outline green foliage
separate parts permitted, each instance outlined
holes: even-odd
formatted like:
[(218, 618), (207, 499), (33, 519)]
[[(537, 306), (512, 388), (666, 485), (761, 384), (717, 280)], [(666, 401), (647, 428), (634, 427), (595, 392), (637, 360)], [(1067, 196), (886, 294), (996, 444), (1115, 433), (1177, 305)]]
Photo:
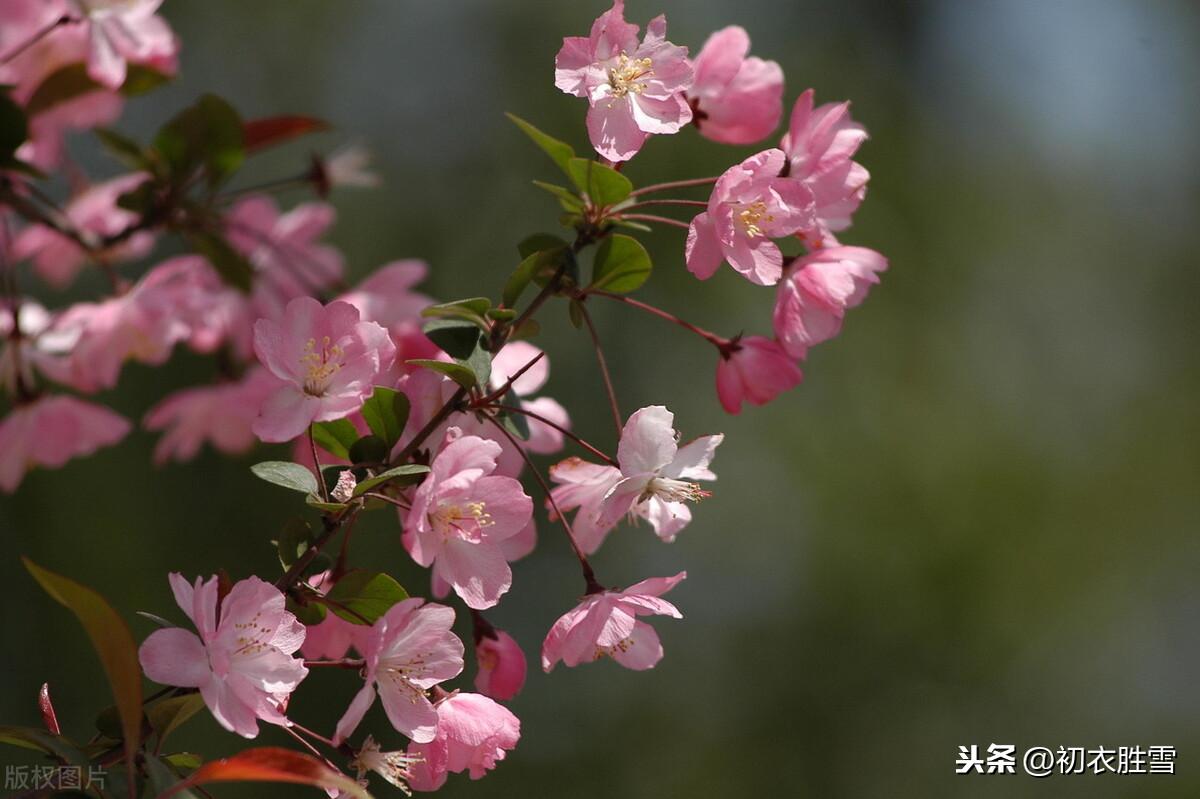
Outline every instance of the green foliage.
[(591, 288), (601, 289), (616, 293), (626, 293), (634, 291), (643, 285), (649, 277), (652, 270), (651, 259), (644, 247), (634, 238), (619, 234), (614, 234), (605, 239), (596, 252), (594, 261)]
[(408, 593), (395, 579), (384, 573), (361, 570), (352, 570), (341, 577), (325, 597), (325, 603), (329, 610), (344, 620), (357, 624), (372, 624), (398, 602), (408, 598)]
[(580, 197), (570, 190), (562, 186), (541, 181), (533, 180), (533, 185), (544, 190), (556, 197), (564, 210), (572, 212), (579, 212), (584, 206), (584, 202)]
[(151, 728), (158, 736), (159, 748), (169, 735), (206, 706), (202, 697), (197, 691), (176, 696), (169, 696), (145, 706), (145, 715)]
[(418, 464), (406, 464), (391, 468), (377, 475), (359, 481), (356, 486), (353, 495), (357, 497), (381, 485), (389, 482), (401, 485), (411, 484), (422, 480), (424, 475), (429, 472), (429, 467)]
[(318, 489), (316, 478), (311, 470), (301, 464), (282, 461), (269, 461), (257, 463), (250, 467), (251, 472), (261, 479), (273, 484), (308, 494), (316, 493)]
[(351, 447), (349, 453), (349, 460), (355, 464), (373, 464), (384, 463), (388, 458), (391, 448), (385, 440), (377, 435), (371, 434), (359, 438)]
[(410, 404), (406, 395), (394, 389), (376, 385), (372, 394), (363, 405), (362, 415), (372, 433), (384, 442), (389, 452), (399, 440), (407, 422), (410, 411)]
[(625, 200), (633, 190), (633, 184), (628, 178), (614, 169), (594, 160), (581, 158), (571, 158), (568, 164), (568, 173), (576, 187), (588, 197), (593, 205), (600, 207), (610, 206)]
[(422, 310), (422, 315), (429, 318), (459, 319), (469, 321), (486, 330), (488, 326), (485, 313), (491, 308), (491, 301), (485, 297), (475, 297), (430, 306)]
[(359, 437), (359, 433), (352, 422), (348, 418), (331, 421), (313, 423), (312, 430), (314, 439), (318, 445), (336, 458), (348, 460), (350, 448)]
[(570, 176), (569, 163), (575, 155), (573, 148), (568, 144), (550, 136), (523, 119), (511, 113), (506, 113), (507, 117), (556, 163), (564, 173)]
[(168, 168), (171, 181), (177, 185), (185, 184), (198, 169), (203, 168), (209, 189), (215, 189), (240, 167), (245, 157), (242, 122), (236, 111), (226, 101), (212, 94), (206, 94), (163, 126), (156, 136), (154, 145)]
[(308, 522), (302, 518), (297, 517), (290, 520), (281, 531), (278, 538), (274, 542), (281, 565), (285, 570), (291, 567), (313, 543), (314, 538), (312, 529)]

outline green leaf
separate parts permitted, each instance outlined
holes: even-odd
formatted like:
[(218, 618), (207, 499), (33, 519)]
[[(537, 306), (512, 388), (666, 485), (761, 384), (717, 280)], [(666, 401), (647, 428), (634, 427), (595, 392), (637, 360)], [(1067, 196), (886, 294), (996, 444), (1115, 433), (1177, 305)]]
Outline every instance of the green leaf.
[(355, 464), (366, 463), (371, 464), (382, 463), (386, 461), (391, 449), (384, 439), (379, 436), (372, 434), (358, 439), (350, 449), (349, 458), (351, 462)]
[(472, 368), (460, 362), (446, 362), (429, 359), (409, 359), (406, 363), (436, 371), (450, 378), (464, 388), (469, 389), (481, 384), (476, 380), (476, 374)]
[(352, 496), (357, 497), (386, 482), (398, 481), (403, 484), (418, 482), (423, 479), (423, 475), (430, 471), (428, 466), (417, 464), (407, 464), (389, 469), (377, 475), (358, 482)]
[(401, 392), (382, 386), (375, 386), (373, 393), (363, 405), (362, 414), (370, 430), (384, 442), (389, 452), (400, 439), (408, 418), (410, 407), (407, 396)]
[(568, 167), (570, 177), (577, 188), (586, 194), (594, 206), (609, 206), (620, 202), (627, 198), (634, 188), (632, 182), (621, 173), (597, 161), (581, 158), (571, 158)]
[(155, 137), (155, 147), (170, 167), (172, 176), (176, 182), (181, 184), (191, 177), (197, 167), (204, 166), (209, 189), (214, 189), (240, 167), (245, 158), (242, 122), (236, 111), (224, 100), (212, 94), (206, 94), (166, 124)]
[(310, 507), (325, 513), (336, 513), (344, 510), (347, 506), (343, 503), (331, 502), (326, 502), (315, 494), (311, 494), (306, 497), (306, 504)]
[(261, 479), (273, 484), (304, 493), (315, 493), (318, 489), (316, 478), (311, 470), (307, 467), (297, 463), (281, 461), (268, 461), (257, 463), (250, 467), (253, 474)]
[(605, 239), (596, 252), (593, 269), (591, 288), (603, 289), (615, 293), (627, 293), (635, 290), (644, 284), (650, 275), (652, 268), (650, 256), (642, 245), (635, 239), (626, 235), (614, 234)]
[(178, 769), (189, 771), (199, 768), (203, 761), (201, 757), (195, 753), (185, 752), (180, 752), (164, 756), (163, 760)]
[(408, 594), (398, 582), (387, 574), (362, 570), (352, 570), (340, 578), (326, 596), (328, 609), (341, 618), (356, 624), (372, 624), (398, 602), (408, 598)]
[(313, 541), (313, 531), (307, 521), (302, 518), (297, 517), (290, 520), (281, 531), (275, 543), (281, 564), (284, 569), (290, 568), (311, 545)]
[(115, 702), (121, 717), (127, 763), (132, 764), (140, 743), (142, 712), (142, 675), (133, 636), (125, 622), (100, 594), (68, 578), (44, 569), (23, 556), (24, 566), (49, 595), (67, 608), (79, 619), (98, 654), (112, 690)]
[(13, 726), (0, 726), (0, 743), (40, 752), (49, 755), (66, 764), (73, 765), (88, 766), (89, 758), (73, 742), (62, 736), (56, 736), (39, 729)]
[(98, 84), (88, 76), (86, 64), (79, 62), (62, 67), (48, 75), (37, 87), (25, 105), (25, 113), (31, 118), (46, 111), (55, 106), (101, 88)]
[(430, 340), (450, 356), (459, 359), (467, 359), (481, 343), (481, 331), (478, 325), (464, 319), (435, 319), (423, 325), (423, 331)]
[(482, 329), (487, 330), (488, 326), (485, 316), (491, 305), (491, 301), (483, 297), (478, 297), (430, 306), (422, 310), (422, 316), (429, 318), (445, 318), (466, 320), (474, 323)]
[(567, 174), (570, 175), (568, 164), (575, 154), (573, 148), (568, 144), (550, 136), (523, 119), (511, 113), (506, 113), (507, 117), (513, 122)]
[(555, 196), (564, 210), (571, 211), (578, 211), (582, 209), (584, 205), (583, 200), (573, 192), (565, 187), (536, 180), (532, 181), (534, 185)]
[(357, 799), (371, 799), (370, 793), (356, 782), (328, 767), (315, 757), (288, 749), (273, 747), (262, 747), (243, 751), (230, 757), (211, 761), (201, 766), (186, 779), (159, 795), (156, 799), (168, 799), (191, 787), (217, 782), (277, 782), (309, 785), (321, 788), (333, 788)]
[(569, 249), (570, 244), (561, 238), (552, 234), (538, 233), (527, 237), (518, 243), (517, 247), (519, 255), (524, 258), (541, 251), (552, 251), (562, 249)]
[(548, 260), (548, 254), (544, 252), (535, 252), (523, 259), (508, 279), (503, 289), (502, 300), (506, 306), (515, 306), (521, 295), (539, 270), (543, 268)]
[(302, 604), (289, 597), (286, 603), (286, 609), (297, 617), (299, 621), (307, 626), (317, 625), (324, 620), (327, 614), (326, 608), (315, 601), (307, 601)]
[(158, 744), (159, 748), (169, 735), (205, 707), (203, 697), (198, 693), (193, 692), (184, 695), (168, 697), (148, 705), (145, 709), (145, 713), (151, 727), (159, 736)]
[(341, 459), (349, 459), (349, 447), (359, 438), (359, 434), (353, 423), (348, 419), (338, 419), (338, 420), (315, 423), (312, 428), (313, 436), (318, 446), (335, 457)]
[(510, 321), (516, 318), (517, 314), (514, 308), (493, 308), (488, 311), (488, 318), (498, 321)]
[(6, 163), (12, 160), (14, 153), (28, 138), (27, 120), (24, 112), (20, 106), (8, 97), (7, 93), (0, 93), (0, 163)]
[(254, 268), (246, 258), (229, 244), (224, 237), (218, 234), (206, 231), (188, 230), (183, 235), (190, 247), (206, 257), (226, 283), (244, 292), (249, 292), (253, 281)]

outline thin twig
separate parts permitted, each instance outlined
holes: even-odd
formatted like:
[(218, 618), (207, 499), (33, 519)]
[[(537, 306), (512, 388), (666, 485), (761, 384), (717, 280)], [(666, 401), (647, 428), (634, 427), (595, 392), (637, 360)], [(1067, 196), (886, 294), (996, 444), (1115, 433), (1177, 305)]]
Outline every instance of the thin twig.
[(716, 183), (719, 177), (710, 177), (666, 182), (657, 184), (652, 184), (635, 190), (630, 193), (630, 197), (640, 196), (646, 194), (678, 188), (683, 188), (706, 185)]
[(623, 428), (622, 419), (615, 391), (607, 365), (598, 334), (590, 314), (583, 301), (579, 301), (577, 304), (590, 335), (594, 348), (613, 418), (616, 431), (619, 439)]
[(702, 337), (723, 352), (729, 345), (729, 341), (724, 338), (693, 324), (657, 307), (626, 296), (612, 293), (597, 289), (588, 289), (585, 294), (603, 297), (620, 302), (671, 322)]
[(690, 228), (690, 224), (675, 219), (649, 214), (627, 214), (623, 212), (612, 218), (619, 219), (649, 222), (671, 226), (687, 230)]
[(536, 420), (553, 428), (572, 440), (586, 450), (613, 466), (618, 466), (618, 462), (587, 441), (561, 425), (542, 415), (525, 408), (498, 403), (491, 403), (488, 407), (507, 412), (520, 414)]

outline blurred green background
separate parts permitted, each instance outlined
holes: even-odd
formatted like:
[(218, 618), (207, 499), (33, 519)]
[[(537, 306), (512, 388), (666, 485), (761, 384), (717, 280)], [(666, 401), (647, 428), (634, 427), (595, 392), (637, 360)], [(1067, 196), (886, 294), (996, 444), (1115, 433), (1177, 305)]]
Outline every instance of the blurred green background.
[[(657, 320), (593, 302), (624, 410), (665, 402), (686, 436), (725, 431), (714, 494), (675, 545), (661, 545), (646, 528), (619, 530), (594, 561), (602, 581), (621, 585), (687, 568), (690, 578), (671, 595), (687, 618), (656, 621), (667, 655), (655, 671), (634, 674), (608, 662), (543, 674), (535, 668), (513, 707), (524, 725), (520, 747), (483, 782), (452, 775), (445, 796), (1186, 797), (1200, 795), (1200, 586), (1200, 451), (1198, 321), (1200, 10), (1192, 1), (1045, 0), (902, 2), (630, 0), (627, 14), (639, 23), (664, 10), (671, 40), (697, 50), (711, 30), (735, 22), (751, 31), (755, 53), (783, 64), (790, 100), (812, 85), (820, 102), (849, 98), (872, 136), (858, 157), (872, 172), (869, 196), (844, 240), (884, 251), (892, 269), (835, 340), (812, 351), (803, 386), (767, 407), (725, 417), (715, 398), (711, 349)], [(508, 109), (587, 150), (583, 103), (554, 89), (552, 63), (562, 35), (583, 35), (603, 3), (256, 0), (169, 1), (163, 11), (184, 39), (181, 78), (170, 88), (131, 104), (120, 128), (142, 136), (205, 89), (227, 96), (246, 116), (309, 112), (338, 124), (318, 145), (361, 140), (375, 151), (385, 189), (339, 195), (336, 233), (355, 278), (393, 257), (420, 257), (433, 266), (427, 291), (442, 298), (497, 292), (526, 233), (555, 229), (558, 207), (528, 181), (554, 178), (553, 167), (501, 116)], [(49, 680), (66, 732), (87, 737), (94, 710), (110, 702), (90, 646), (72, 617), (35, 588), (16, 560), (20, 553), (96, 587), (129, 618), (139, 640), (152, 628), (135, 609), (178, 618), (165, 573), (274, 573), (271, 540), (295, 503), (245, 472), (266, 450), (232, 462), (207, 453), (186, 466), (151, 467), (152, 436), (139, 431), (120, 447), (26, 480), (17, 496), (0, 498), (3, 646), (0, 720), (36, 725), (36, 688)], [(1176, 776), (954, 776), (958, 746), (997, 742), (1026, 746), (1175, 745), (1179, 754)], [(703, 284), (684, 271), (681, 230), (643, 235), (657, 268), (642, 296), (722, 333), (768, 333), (772, 295), (725, 271)], [(540, 550), (515, 567), (515, 588), (491, 616), (535, 657), (546, 628), (576, 600), (580, 579), (560, 532), (543, 523)], [(552, 305), (541, 341), (554, 364), (548, 392), (570, 406), (579, 432), (610, 445), (611, 434), (589, 344)], [(720, 147), (689, 132), (653, 139), (627, 171), (636, 183), (714, 174), (755, 150)], [(135, 419), (165, 390), (206, 378), (212, 367), (183, 353), (165, 370), (130, 366), (109, 401)], [(428, 586), (401, 548), (394, 519), (380, 513), (355, 537), (361, 560), (389, 568), (416, 592)], [(328, 730), (357, 687), (347, 674), (315, 673), (296, 695), (295, 716)], [(203, 714), (177, 735), (175, 746), (215, 757), (242, 745)], [(294, 172), (312, 143), (294, 145), (255, 164), (245, 181)], [(228, 787), (222, 797), (313, 795), (312, 790)], [(82, 161), (104, 171), (115, 167), (80, 145)], [(289, 741), (268, 729), (260, 743)]]

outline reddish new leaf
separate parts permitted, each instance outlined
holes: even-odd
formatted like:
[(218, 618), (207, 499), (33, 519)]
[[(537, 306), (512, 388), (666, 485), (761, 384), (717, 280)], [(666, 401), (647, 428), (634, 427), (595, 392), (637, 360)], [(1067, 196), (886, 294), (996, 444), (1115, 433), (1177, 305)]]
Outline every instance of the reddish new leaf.
[(55, 711), (50, 697), (48, 683), (44, 683), (39, 691), (38, 702), (44, 725), (52, 735), (61, 735), (61, 731), (57, 720)]
[(315, 757), (279, 747), (261, 747), (247, 750), (233, 756), (204, 764), (183, 781), (173, 786), (159, 795), (158, 799), (165, 799), (191, 787), (213, 782), (277, 782), (310, 785), (321, 789), (334, 788), (360, 799), (371, 799), (370, 794), (356, 782), (330, 768)]
[(328, 130), (330, 126), (323, 120), (309, 116), (287, 115), (251, 120), (243, 123), (243, 140), (244, 148), (247, 153), (252, 153), (310, 133)]

